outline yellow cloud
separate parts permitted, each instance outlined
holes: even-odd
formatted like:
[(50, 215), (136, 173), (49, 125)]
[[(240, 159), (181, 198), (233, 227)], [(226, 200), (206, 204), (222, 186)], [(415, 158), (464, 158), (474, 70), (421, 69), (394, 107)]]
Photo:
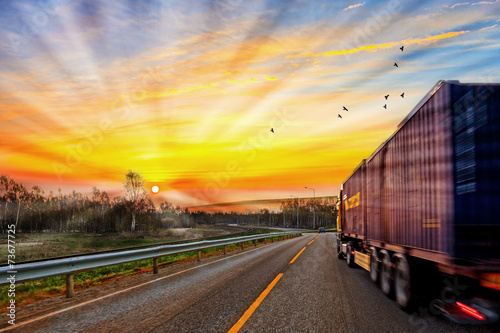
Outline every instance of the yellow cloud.
[(338, 50), (330, 51), (314, 54), (312, 52), (304, 53), (296, 55), (287, 55), (286, 58), (300, 58), (311, 57), (330, 56), (341, 55), (360, 52), (361, 51), (369, 51), (373, 52), (381, 49), (385, 49), (400, 45), (421, 44), (427, 42), (431, 42), (439, 40), (453, 37), (464, 34), (470, 32), (469, 30), (466, 31), (450, 32), (438, 35), (427, 37), (426, 38), (408, 39), (397, 42), (392, 42), (377, 44), (367, 45), (355, 48), (343, 50)]
[(345, 11), (355, 8), (363, 6), (365, 3), (364, 1), (363, 3), (359, 3), (357, 4), (351, 5), (343, 9), (343, 11)]

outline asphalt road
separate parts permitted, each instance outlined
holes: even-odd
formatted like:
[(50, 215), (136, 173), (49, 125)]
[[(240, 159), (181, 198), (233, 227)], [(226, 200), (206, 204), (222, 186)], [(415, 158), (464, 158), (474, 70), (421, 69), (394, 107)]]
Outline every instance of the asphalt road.
[[(458, 326), (441, 317), (425, 313), (425, 304), (421, 308), (421, 313), (408, 314), (399, 309), (394, 301), (388, 298), (371, 281), (367, 272), (360, 268), (349, 269), (344, 261), (337, 258), (335, 248), (336, 241), (333, 233), (321, 234), (305, 234), (301, 237), (231, 252), (227, 255), (188, 265), (178, 265), (175, 272), (163, 270), (157, 275), (145, 274), (137, 284), (124, 291), (111, 290), (104, 292), (95, 291), (95, 295), (82, 298), (77, 291), (75, 298), (62, 303), (58, 308), (52, 308), (18, 320), (18, 325), (8, 332), (228, 332), (238, 321), (241, 325), (239, 332), (490, 332), (498, 331), (498, 326)], [(28, 320), (34, 320), (29, 324), (21, 325)], [(2, 318), (2, 328), (6, 327)], [(268, 286), (274, 281), (272, 289)]]

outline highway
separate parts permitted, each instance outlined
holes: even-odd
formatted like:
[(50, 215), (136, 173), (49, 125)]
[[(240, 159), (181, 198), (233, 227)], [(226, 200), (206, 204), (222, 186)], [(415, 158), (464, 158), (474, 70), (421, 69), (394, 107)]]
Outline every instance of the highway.
[[(344, 261), (337, 258), (335, 249), (336, 241), (334, 233), (319, 234), (305, 234), (301, 237), (233, 251), (227, 254), (162, 269), (158, 275), (147, 273), (105, 286), (77, 292), (74, 299), (59, 297), (47, 300), (20, 310), (18, 314), (17, 325), (5, 331), (13, 332), (237, 332), (288, 332), (494, 332), (499, 326), (459, 326), (437, 316), (422, 313), (409, 314), (399, 309), (394, 301), (386, 297), (377, 286), (372, 283), (367, 272), (360, 268), (349, 269)], [(3, 318), (1, 324), (2, 330), (9, 327)]]

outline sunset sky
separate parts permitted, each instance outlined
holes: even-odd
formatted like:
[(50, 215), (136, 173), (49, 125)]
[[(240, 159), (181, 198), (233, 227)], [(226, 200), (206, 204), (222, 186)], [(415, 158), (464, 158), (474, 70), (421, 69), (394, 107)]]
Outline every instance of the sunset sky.
[(210, 1), (109, 1), (54, 0), (50, 1), (0, 1), (0, 174), (7, 174), (29, 187), (37, 183), (47, 191), (60, 188), (65, 192), (76, 190), (88, 194), (93, 185), (119, 196), (124, 176), (129, 169), (140, 172), (147, 181), (147, 187), (160, 186), (155, 198), (186, 206), (232, 201), (313, 196), (305, 186), (314, 188), (316, 196), (336, 195), (342, 181), (396, 129), (397, 125), (440, 79), (465, 82), (500, 82), (500, 4), (498, 0), (482, 1), (258, 1), (228, 0)]

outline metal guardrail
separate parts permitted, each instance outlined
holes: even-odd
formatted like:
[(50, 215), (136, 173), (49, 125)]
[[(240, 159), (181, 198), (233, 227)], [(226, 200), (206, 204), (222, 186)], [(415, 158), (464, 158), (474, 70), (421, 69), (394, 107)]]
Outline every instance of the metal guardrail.
[(246, 236), (216, 240), (210, 240), (184, 244), (166, 245), (141, 249), (99, 254), (93, 254), (61, 259), (43, 261), (32, 263), (20, 264), (13, 267), (7, 266), (0, 267), (0, 285), (12, 283), (11, 276), (15, 276), (15, 283), (40, 279), (53, 276), (66, 275), (66, 297), (73, 297), (73, 274), (82, 271), (136, 261), (149, 259), (153, 259), (153, 273), (158, 273), (158, 258), (163, 256), (193, 251), (197, 251), (197, 258), (199, 262), (201, 257), (200, 251), (208, 248), (224, 246), (224, 253), (226, 253), (226, 245), (241, 243), (243, 248), (243, 242), (280, 237), (299, 236), (301, 232), (285, 232), (283, 233), (272, 233)]
[[(17, 263), (17, 265), (39, 262), (47, 261), (51, 260), (71, 258), (84, 256), (91, 255), (102, 254), (116, 252), (149, 248), (155, 246), (159, 246), (180, 244), (184, 244), (190, 242), (195, 242), (197, 239), (183, 239), (185, 240), (180, 240), (162, 243), (150, 244), (146, 245), (132, 246), (124, 248), (119, 248), (101, 251), (97, 251), (84, 253), (76, 254), (54, 257), (30, 260)], [(252, 229), (247, 229), (241, 232), (230, 234), (213, 236), (207, 237), (203, 237), (204, 241), (205, 240), (217, 239), (222, 237), (239, 236), (249, 231), (252, 231)], [(244, 229), (239, 227), (231, 227), (233, 228)]]

